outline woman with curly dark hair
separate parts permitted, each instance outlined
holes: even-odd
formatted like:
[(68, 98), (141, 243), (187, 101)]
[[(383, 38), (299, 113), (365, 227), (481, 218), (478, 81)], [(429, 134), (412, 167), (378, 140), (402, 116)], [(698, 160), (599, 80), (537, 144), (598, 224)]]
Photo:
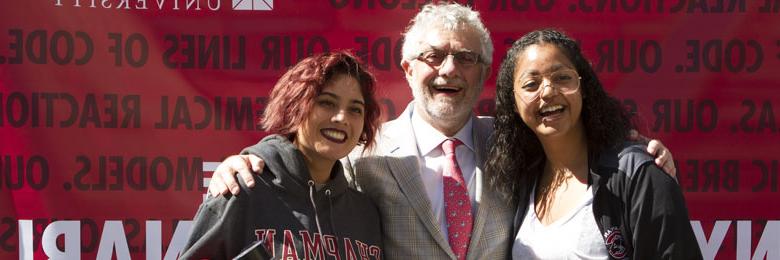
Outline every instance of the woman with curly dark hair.
[(519, 206), (515, 219), (516, 237), (512, 251), (514, 259), (681, 259), (702, 258), (691, 228), (683, 196), (675, 180), (658, 167), (642, 145), (625, 141), (631, 128), (630, 118), (619, 102), (606, 93), (589, 63), (583, 56), (577, 43), (560, 32), (552, 30), (539, 30), (527, 34), (514, 43), (501, 65), (497, 81), (495, 133), (486, 171), (494, 186), (512, 196)]

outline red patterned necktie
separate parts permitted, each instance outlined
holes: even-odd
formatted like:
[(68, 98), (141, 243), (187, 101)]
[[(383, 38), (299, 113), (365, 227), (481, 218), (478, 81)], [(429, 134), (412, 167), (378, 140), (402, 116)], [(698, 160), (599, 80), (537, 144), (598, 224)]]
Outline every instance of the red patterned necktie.
[(455, 154), (455, 148), (464, 143), (457, 139), (447, 139), (441, 145), (447, 159), (447, 163), (443, 175), (445, 209), (449, 244), (456, 255), (461, 260), (465, 259), (468, 249), (472, 227), (472, 218), (470, 198), (463, 177), (461, 170), (457, 162)]

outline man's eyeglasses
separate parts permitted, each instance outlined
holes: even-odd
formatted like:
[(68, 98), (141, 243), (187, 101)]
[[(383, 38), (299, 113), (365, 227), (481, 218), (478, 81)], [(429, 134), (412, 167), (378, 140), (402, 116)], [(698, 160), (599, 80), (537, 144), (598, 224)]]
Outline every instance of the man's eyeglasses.
[[(570, 94), (575, 92), (579, 89), (581, 78), (575, 70), (566, 69), (544, 74), (534, 74), (526, 76), (515, 82), (514, 92), (519, 96), (522, 101), (529, 103), (536, 101), (545, 87), (556, 87), (561, 94)], [(547, 84), (543, 86), (544, 79), (548, 80)]]
[(455, 63), (462, 66), (472, 66), (482, 62), (481, 55), (470, 51), (465, 51), (449, 52), (441, 50), (432, 49), (420, 53), (416, 59), (422, 61), (430, 66), (437, 67), (441, 65), (447, 58), (449, 55), (453, 56)]

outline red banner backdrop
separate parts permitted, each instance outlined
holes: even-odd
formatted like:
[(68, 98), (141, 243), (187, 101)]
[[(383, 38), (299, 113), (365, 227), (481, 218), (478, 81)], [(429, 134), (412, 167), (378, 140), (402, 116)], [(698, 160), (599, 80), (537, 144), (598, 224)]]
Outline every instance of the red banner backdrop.
[[(91, 258), (176, 259), (215, 163), (266, 135), (255, 124), (266, 103), (269, 90), (287, 67), (313, 52), (350, 48), (362, 57), (379, 79), (379, 93), (385, 118), (395, 118), (412, 97), (399, 69), (401, 32), (424, 1), (410, 0), (335, 0), (323, 1), (259, 0), (8, 0), (0, 4), (0, 259)], [(512, 41), (530, 30), (547, 27), (561, 29), (580, 41), (609, 92), (620, 98), (641, 117), (643, 134), (663, 140), (673, 151), (698, 242), (707, 259), (780, 259), (780, 201), (778, 197), (778, 171), (780, 103), (780, 1), (710, 0), (495, 0), (468, 2), (480, 12), (495, 42), (493, 72)], [(495, 75), (490, 76), (476, 112), (492, 114)]]

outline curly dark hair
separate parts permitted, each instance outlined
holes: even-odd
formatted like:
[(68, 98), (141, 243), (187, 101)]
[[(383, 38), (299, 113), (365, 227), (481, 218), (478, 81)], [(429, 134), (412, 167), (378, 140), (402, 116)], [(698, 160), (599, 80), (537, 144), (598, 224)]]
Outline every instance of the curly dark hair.
[(376, 81), (374, 77), (356, 57), (347, 51), (338, 51), (316, 54), (302, 60), (287, 71), (278, 81), (271, 92), (269, 102), (260, 121), (266, 131), (283, 135), (292, 139), (298, 128), (312, 109), (315, 98), (320, 94), (330, 80), (339, 75), (347, 75), (356, 79), (359, 84), (364, 101), (364, 123), (359, 143), (365, 145), (367, 149), (374, 145), (374, 138), (380, 122), (380, 108), (374, 96)]
[(577, 72), (581, 77), (581, 87), (583, 102), (581, 118), (586, 134), (589, 158), (607, 149), (622, 143), (627, 137), (632, 125), (627, 111), (618, 100), (610, 96), (605, 92), (592, 67), (583, 55), (577, 42), (558, 31), (550, 29), (532, 31), (514, 42), (500, 66), (496, 89), (496, 119), (494, 123), (493, 145), (490, 149), (486, 169), (490, 183), (505, 195), (514, 199), (519, 199), (518, 187), (531, 187), (542, 174), (546, 158), (543, 148), (537, 136), (523, 121), (517, 112), (513, 86), (517, 60), (530, 45), (551, 44), (559, 49), (574, 65)]

